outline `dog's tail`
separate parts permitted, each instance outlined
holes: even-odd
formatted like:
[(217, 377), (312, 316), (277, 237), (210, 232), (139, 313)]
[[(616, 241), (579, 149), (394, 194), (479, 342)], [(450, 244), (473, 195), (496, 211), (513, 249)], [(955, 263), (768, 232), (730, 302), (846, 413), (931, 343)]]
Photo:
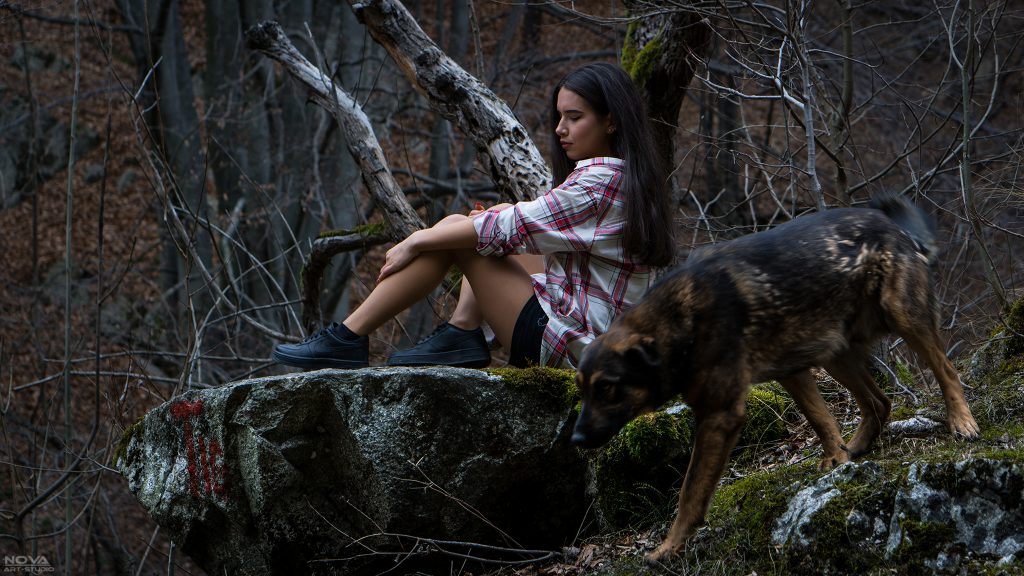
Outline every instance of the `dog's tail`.
[(891, 193), (885, 193), (872, 198), (869, 203), (869, 207), (882, 211), (903, 230), (905, 234), (913, 240), (918, 250), (927, 260), (929, 264), (934, 264), (937, 259), (939, 252), (936, 236), (936, 227), (933, 219), (921, 209), (913, 204), (907, 198)]

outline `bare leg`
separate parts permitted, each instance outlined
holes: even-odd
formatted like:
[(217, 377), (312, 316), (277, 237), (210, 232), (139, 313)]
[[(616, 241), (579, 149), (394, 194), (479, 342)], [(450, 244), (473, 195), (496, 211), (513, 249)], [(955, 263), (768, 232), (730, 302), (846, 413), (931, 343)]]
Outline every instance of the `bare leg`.
[(475, 306), (483, 320), (487, 321), (501, 342), (511, 342), (512, 331), (520, 310), (533, 293), (532, 280), (524, 268), (513, 259), (481, 256), (473, 250), (425, 251), (402, 269), (381, 281), (365, 300), (343, 323), (356, 334), (365, 335), (427, 295), (440, 284), (450, 266), (455, 263), (461, 268), (472, 289)]
[[(458, 302), (449, 322), (457, 327), (468, 330), (479, 327), (483, 320), (483, 316), (469, 280), (464, 275), (461, 285)], [(533, 274), (543, 272), (543, 257), (538, 255), (525, 254), (509, 257), (522, 266), (528, 274)]]

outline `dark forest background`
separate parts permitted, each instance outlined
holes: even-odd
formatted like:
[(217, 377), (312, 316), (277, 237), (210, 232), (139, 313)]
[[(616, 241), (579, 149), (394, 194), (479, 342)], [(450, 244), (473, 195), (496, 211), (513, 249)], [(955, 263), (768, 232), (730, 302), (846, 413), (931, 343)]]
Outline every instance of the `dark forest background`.
[[(323, 273), (317, 320), (339, 320), (368, 293), (395, 228), (368, 189), (337, 121), (277, 64), (246, 44), (245, 30), (263, 20), (277, 20), (298, 50), (355, 99), (367, 116), (395, 181), (424, 224), (513, 197), (482, 161), (464, 128), (445, 119), (355, 17), (349, 2), (315, 0), (152, 0), (0, 2), (0, 545), (2, 554), (44, 554), (57, 569), (79, 574), (201, 573), (145, 515), (110, 462), (121, 432), (149, 409), (186, 391), (284, 371), (268, 361), (273, 344), (304, 336), (303, 269), (319, 237), (358, 228), (368, 240), (334, 256)], [(597, 60), (623, 63), (642, 87), (658, 129), (660, 150), (670, 168), (681, 259), (693, 247), (763, 230), (803, 213), (830, 207), (863, 205), (871, 195), (891, 190), (908, 196), (936, 217), (943, 254), (936, 273), (949, 354), (963, 359), (997, 326), (1020, 287), (1024, 207), (1022, 157), (1024, 3), (1011, 1), (810, 1), (410, 0), (404, 4), (421, 28), (451, 58), (506, 102), (543, 154), (548, 154), (550, 89), (570, 69)], [(443, 289), (375, 334), (371, 362), (421, 337), (452, 310), (452, 289)], [(916, 365), (916, 359), (892, 340), (879, 359)]]

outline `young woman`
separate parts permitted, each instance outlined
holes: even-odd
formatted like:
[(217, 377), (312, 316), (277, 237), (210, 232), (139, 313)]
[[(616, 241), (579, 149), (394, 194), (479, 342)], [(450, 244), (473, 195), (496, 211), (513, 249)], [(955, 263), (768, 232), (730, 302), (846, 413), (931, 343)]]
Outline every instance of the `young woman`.
[(584, 346), (607, 329), (616, 314), (639, 299), (650, 285), (652, 268), (669, 264), (674, 249), (672, 215), (665, 178), (658, 166), (646, 115), (635, 85), (621, 67), (597, 62), (570, 73), (555, 87), (552, 97), (552, 164), (555, 181), (563, 183), (535, 200), (449, 216), (428, 229), (417, 231), (388, 251), (374, 291), (344, 322), (322, 329), (301, 343), (276, 346), (273, 357), (279, 363), (306, 368), (368, 366), (368, 334), (436, 288), (452, 264), (459, 266), (465, 278), (454, 316), (418, 345), (390, 356), (387, 364), (487, 366), (491, 356), (479, 324), (486, 321), (502, 344), (509, 347), (510, 364), (574, 367)]

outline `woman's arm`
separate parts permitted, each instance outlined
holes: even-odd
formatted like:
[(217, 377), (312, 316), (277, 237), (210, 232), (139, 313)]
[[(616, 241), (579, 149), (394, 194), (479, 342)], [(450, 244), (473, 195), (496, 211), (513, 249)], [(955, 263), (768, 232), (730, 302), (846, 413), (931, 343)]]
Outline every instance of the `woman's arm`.
[(378, 282), (383, 279), (403, 268), (423, 251), (474, 249), (479, 239), (471, 218), (467, 216), (452, 215), (430, 228), (416, 231), (390, 249), (387, 253), (378, 278)]

